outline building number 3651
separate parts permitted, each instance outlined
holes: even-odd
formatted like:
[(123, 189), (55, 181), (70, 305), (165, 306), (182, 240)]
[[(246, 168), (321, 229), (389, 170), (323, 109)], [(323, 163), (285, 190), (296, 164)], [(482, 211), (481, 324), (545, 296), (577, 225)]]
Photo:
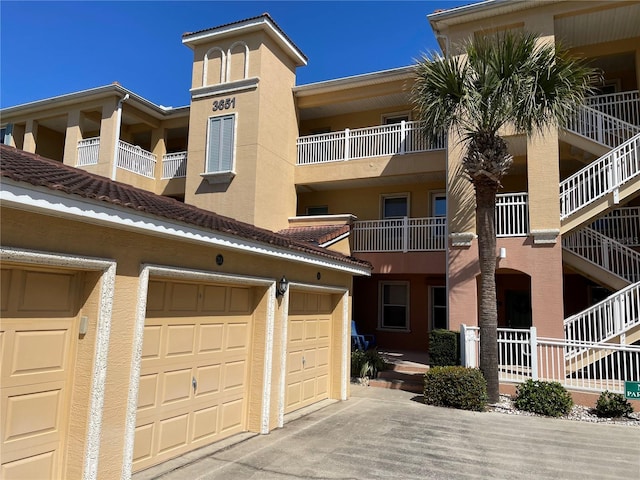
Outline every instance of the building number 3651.
[(212, 109), (213, 111), (217, 111), (226, 110), (231, 108), (235, 108), (235, 97), (230, 97), (232, 98), (226, 98), (218, 100), (214, 100)]

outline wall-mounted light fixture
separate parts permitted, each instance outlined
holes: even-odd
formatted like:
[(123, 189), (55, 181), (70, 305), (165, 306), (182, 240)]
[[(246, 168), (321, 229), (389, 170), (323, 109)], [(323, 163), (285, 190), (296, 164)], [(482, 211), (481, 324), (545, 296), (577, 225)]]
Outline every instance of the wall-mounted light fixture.
[(276, 298), (283, 296), (286, 292), (288, 287), (288, 282), (284, 275), (283, 275), (281, 279), (278, 282), (276, 286)]
[(499, 258), (502, 259), (506, 258), (507, 256), (507, 251), (505, 247), (501, 247), (499, 251)]

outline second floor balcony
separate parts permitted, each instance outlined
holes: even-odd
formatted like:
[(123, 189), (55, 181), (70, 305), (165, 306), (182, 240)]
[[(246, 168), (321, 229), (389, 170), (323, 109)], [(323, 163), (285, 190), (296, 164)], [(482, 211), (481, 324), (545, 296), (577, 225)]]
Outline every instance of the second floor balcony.
[[(135, 146), (121, 140), (118, 141), (117, 163), (117, 167), (151, 179), (156, 179), (156, 167), (157, 159), (156, 155), (138, 146)], [(187, 152), (177, 152), (163, 155), (161, 179), (181, 178), (186, 177), (186, 172)], [(78, 141), (78, 154), (76, 166), (81, 167), (98, 164), (99, 159), (100, 141), (100, 137), (95, 137)]]
[[(414, 218), (405, 217), (393, 219), (355, 221), (353, 228), (353, 252), (389, 252), (444, 251), (447, 247), (447, 222), (445, 217), (432, 217)], [(508, 193), (498, 195), (496, 201), (496, 233), (498, 237), (512, 237), (527, 236), (529, 232), (528, 197), (527, 193)]]
[(428, 143), (424, 138), (421, 128), (421, 122), (411, 121), (402, 121), (401, 123), (346, 130), (342, 131), (299, 137), (297, 141), (297, 165), (307, 165), (372, 157), (400, 155), (445, 149), (445, 140), (444, 136), (436, 142)]

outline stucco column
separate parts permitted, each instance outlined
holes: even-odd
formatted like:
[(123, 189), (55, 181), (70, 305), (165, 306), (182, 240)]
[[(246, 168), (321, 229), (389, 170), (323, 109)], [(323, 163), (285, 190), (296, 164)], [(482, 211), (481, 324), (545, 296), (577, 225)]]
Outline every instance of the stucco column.
[(37, 141), (38, 123), (36, 120), (30, 119), (26, 121), (26, 125), (24, 137), (23, 150), (32, 153), (36, 152)]
[(80, 110), (71, 110), (67, 116), (67, 123), (64, 148), (63, 161), (64, 164), (72, 166), (76, 166), (77, 162), (78, 148), (78, 143), (82, 138), (82, 134), (80, 128)]
[(151, 137), (152, 153), (156, 155), (156, 160), (155, 177), (156, 181), (160, 181), (162, 179), (163, 165), (163, 155), (167, 153), (166, 144), (166, 129), (162, 128), (157, 128), (152, 130)]
[(118, 98), (114, 97), (106, 100), (102, 109), (102, 118), (100, 128), (100, 135), (99, 158), (96, 173), (111, 178), (114, 155), (114, 148), (116, 136), (120, 133), (117, 130), (117, 106)]
[(527, 139), (527, 166), (528, 198), (530, 229), (534, 244), (543, 244), (554, 243), (559, 240), (560, 229), (559, 176), (559, 155), (558, 132), (557, 128), (552, 127)]

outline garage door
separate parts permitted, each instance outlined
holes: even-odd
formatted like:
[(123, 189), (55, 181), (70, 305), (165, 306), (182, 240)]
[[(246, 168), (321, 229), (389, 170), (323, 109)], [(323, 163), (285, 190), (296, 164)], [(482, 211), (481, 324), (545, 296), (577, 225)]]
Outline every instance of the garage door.
[(329, 381), (330, 345), (332, 305), (331, 296), (311, 293), (292, 291), (290, 295), (287, 352), (287, 374), (285, 402), (285, 414), (321, 400), (328, 398)]
[(147, 316), (145, 323), (134, 449), (134, 472), (246, 430), (246, 405), (253, 303), (251, 288), (162, 281), (151, 281), (149, 285)]
[(79, 280), (77, 274), (61, 271), (42, 271), (13, 268), (1, 270), (1, 309), (2, 317), (0, 330), (1, 394), (1, 479), (64, 478), (64, 455), (72, 381), (69, 374), (73, 372), (75, 343), (77, 339), (77, 313)]

